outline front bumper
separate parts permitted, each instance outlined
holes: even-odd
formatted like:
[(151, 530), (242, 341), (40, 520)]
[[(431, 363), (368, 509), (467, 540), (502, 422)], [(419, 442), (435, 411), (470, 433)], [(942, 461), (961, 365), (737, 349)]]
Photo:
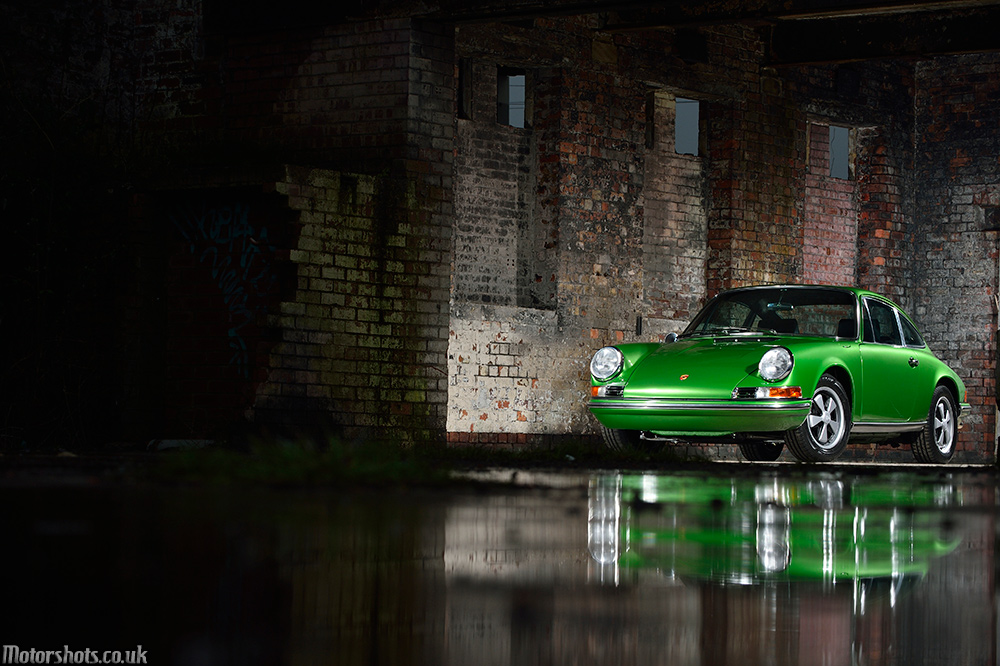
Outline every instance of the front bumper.
[(958, 429), (963, 429), (965, 417), (968, 416), (971, 410), (971, 403), (960, 403), (959, 406), (958, 421), (957, 425)]
[(610, 398), (593, 398), (588, 406), (596, 418), (608, 428), (647, 431), (662, 435), (689, 436), (723, 435), (750, 432), (777, 432), (799, 427), (809, 413), (811, 405), (809, 399), (735, 401), (731, 400), (677, 400)]

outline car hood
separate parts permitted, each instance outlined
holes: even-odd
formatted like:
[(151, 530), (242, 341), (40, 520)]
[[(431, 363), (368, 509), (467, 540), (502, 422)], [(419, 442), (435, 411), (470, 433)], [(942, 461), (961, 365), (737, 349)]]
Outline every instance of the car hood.
[(725, 337), (701, 337), (681, 340), (661, 346), (636, 364), (625, 385), (625, 397), (632, 398), (725, 399), (731, 398), (732, 390), (750, 375), (756, 375), (759, 361), (764, 352), (778, 344), (780, 338), (753, 336), (729, 336)]

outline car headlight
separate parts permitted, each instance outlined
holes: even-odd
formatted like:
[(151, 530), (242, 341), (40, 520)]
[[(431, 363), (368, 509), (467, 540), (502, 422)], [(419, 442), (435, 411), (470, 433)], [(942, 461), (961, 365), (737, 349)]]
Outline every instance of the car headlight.
[(769, 350), (764, 354), (759, 363), (758, 368), (761, 377), (767, 381), (777, 381), (783, 379), (789, 375), (793, 366), (793, 357), (790, 351), (783, 347), (776, 347)]
[(596, 352), (591, 360), (590, 367), (591, 374), (597, 379), (601, 381), (608, 379), (615, 375), (621, 369), (623, 361), (623, 355), (617, 348), (611, 347), (604, 347)]

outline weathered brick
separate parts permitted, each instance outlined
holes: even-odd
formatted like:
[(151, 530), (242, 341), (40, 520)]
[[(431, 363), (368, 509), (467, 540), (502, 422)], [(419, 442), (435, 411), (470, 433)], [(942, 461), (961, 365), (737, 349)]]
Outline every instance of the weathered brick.
[[(596, 426), (583, 407), (589, 354), (601, 344), (657, 338), (684, 325), (705, 298), (726, 287), (771, 281), (856, 283), (894, 297), (913, 312), (930, 343), (968, 379), (973, 412), (960, 446), (966, 459), (993, 455), (997, 244), (986, 217), (1000, 204), (995, 106), (1000, 78), (996, 55), (768, 69), (760, 31), (738, 24), (701, 27), (709, 58), (693, 65), (679, 58), (670, 32), (604, 33), (597, 15), (540, 17), (531, 24), (450, 24), (403, 18), (372, 19), (305, 29), (258, 29), (205, 36), (201, 4), (153, 1), (140, 13), (64, 8), (87, 17), (86, 29), (107, 21), (96, 48), (27, 37), (56, 34), (28, 4), (7, 9), (24, 28), (9, 35), (31, 47), (11, 73), (20, 95), (37, 110), (69, 100), (104, 99), (105, 104), (62, 104), (46, 127), (77, 123), (103, 142), (93, 172), (118, 172), (113, 155), (126, 155), (170, 191), (246, 190), (281, 201), (265, 222), (282, 236), (252, 237), (269, 251), (266, 268), (278, 268), (276, 281), (245, 302), (232, 288), (262, 282), (197, 278), (204, 252), (155, 247), (154, 234), (142, 230), (168, 206), (140, 193), (131, 211), (136, 255), (129, 268), (165, 289), (170, 313), (163, 375), (173, 382), (171, 422), (204, 431), (249, 409), (257, 419), (305, 418), (301, 412), (332, 414), (354, 434), (367, 427), (415, 438), (452, 429), (469, 442), (522, 446), (532, 438), (593, 434)], [(529, 83), (528, 128), (512, 128), (496, 123), (497, 66), (524, 69)], [(703, 100), (705, 151), (700, 157), (677, 155), (672, 144), (672, 101), (678, 94)], [(849, 181), (832, 180), (819, 170), (828, 146), (821, 129), (831, 122), (855, 128), (855, 174)], [(128, 286), (126, 336), (150, 336), (142, 320), (162, 321), (151, 287)], [(144, 54), (119, 67), (94, 58), (124, 58), (106, 35), (134, 35)], [(455, 71), (470, 65), (470, 98), (456, 101)], [(239, 267), (240, 251), (217, 243), (210, 252)], [(253, 304), (247, 325), (234, 321), (238, 303)], [(165, 266), (165, 279), (150, 280), (151, 266)], [(723, 448), (692, 449), (727, 456)]]

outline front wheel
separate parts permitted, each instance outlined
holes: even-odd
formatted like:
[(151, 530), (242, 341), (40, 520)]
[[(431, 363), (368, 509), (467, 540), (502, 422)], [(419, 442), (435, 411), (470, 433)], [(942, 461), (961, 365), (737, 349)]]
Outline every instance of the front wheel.
[(785, 440), (789, 449), (796, 458), (804, 462), (831, 462), (842, 454), (847, 444), (851, 426), (849, 402), (846, 392), (840, 382), (830, 375), (824, 374), (819, 380), (811, 402), (810, 413), (799, 427), (786, 431)]
[(653, 453), (657, 452), (662, 448), (662, 444), (651, 442), (642, 438), (642, 432), (635, 430), (612, 429), (602, 425), (601, 430), (603, 439), (607, 447), (613, 451), (622, 452), (632, 452)]
[(780, 456), (785, 444), (781, 441), (753, 440), (745, 440), (738, 442), (739, 450), (744, 458), (749, 461), (762, 462), (776, 461)]
[(911, 446), (915, 458), (922, 463), (944, 463), (950, 461), (954, 454), (957, 437), (957, 422), (955, 400), (950, 391), (945, 386), (938, 386), (933, 395), (926, 424)]

